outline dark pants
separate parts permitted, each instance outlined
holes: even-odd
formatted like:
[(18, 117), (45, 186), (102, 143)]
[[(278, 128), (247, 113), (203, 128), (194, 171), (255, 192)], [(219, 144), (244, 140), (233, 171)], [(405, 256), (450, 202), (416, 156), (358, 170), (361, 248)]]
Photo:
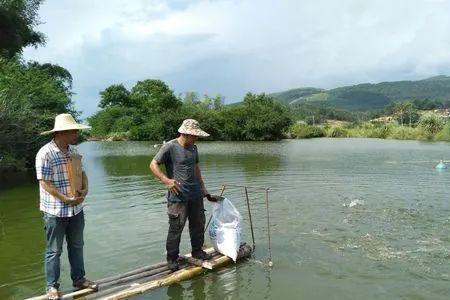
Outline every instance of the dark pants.
[(191, 242), (192, 252), (201, 250), (204, 242), (204, 235), (205, 217), (203, 199), (199, 198), (197, 199), (191, 199), (185, 202), (179, 202), (175, 203), (169, 202), (167, 206), (169, 219), (169, 227), (166, 244), (167, 256), (167, 260), (174, 260), (178, 258), (180, 241), (183, 230), (187, 219), (189, 222), (189, 230)]
[(45, 266), (46, 284), (46, 288), (54, 287), (59, 288), (60, 266), (60, 256), (61, 256), (64, 237), (66, 238), (67, 244), (68, 256), (71, 268), (71, 278), (74, 284), (84, 279), (85, 273), (83, 255), (83, 247), (84, 243), (83, 239), (84, 221), (84, 214), (83, 211), (72, 217), (56, 217), (44, 212), (44, 216), (46, 239)]

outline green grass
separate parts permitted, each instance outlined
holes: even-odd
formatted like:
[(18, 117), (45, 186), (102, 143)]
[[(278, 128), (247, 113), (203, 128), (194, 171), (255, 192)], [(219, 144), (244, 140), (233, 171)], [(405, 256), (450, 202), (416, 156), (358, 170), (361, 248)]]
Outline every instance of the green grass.
[(450, 141), (450, 123), (445, 124), (439, 131), (432, 133), (426, 128), (420, 125), (413, 127), (399, 125), (398, 123), (394, 122), (384, 124), (367, 122), (360, 124), (346, 123), (331, 125), (327, 124), (315, 125), (309, 125), (299, 122), (291, 126), (288, 136), (298, 139), (319, 137), (340, 138), (346, 137), (353, 138), (375, 138), (386, 139), (409, 140), (421, 140), (444, 141)]

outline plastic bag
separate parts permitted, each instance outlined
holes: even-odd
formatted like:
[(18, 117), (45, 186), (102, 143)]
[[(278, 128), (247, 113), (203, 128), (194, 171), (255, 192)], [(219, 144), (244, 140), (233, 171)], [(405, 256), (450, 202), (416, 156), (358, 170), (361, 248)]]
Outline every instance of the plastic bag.
[(241, 223), (242, 217), (231, 201), (226, 198), (222, 201), (214, 204), (211, 222), (209, 228), (209, 233), (210, 239), (216, 251), (231, 258), (235, 262), (236, 262), (241, 240)]

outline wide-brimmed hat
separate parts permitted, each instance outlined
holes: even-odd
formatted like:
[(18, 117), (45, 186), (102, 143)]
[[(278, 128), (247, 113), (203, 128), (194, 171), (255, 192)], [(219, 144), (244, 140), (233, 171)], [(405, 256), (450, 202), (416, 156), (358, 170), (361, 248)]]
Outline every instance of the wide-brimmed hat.
[(63, 113), (56, 116), (55, 119), (54, 127), (52, 130), (43, 132), (42, 131), (41, 135), (44, 135), (59, 131), (76, 130), (86, 129), (90, 129), (91, 127), (86, 125), (80, 124), (77, 123), (73, 117), (73, 116), (67, 113)]
[(203, 137), (207, 137), (210, 135), (204, 131), (200, 129), (199, 122), (193, 119), (185, 119), (182, 124), (178, 130), (179, 133), (197, 136)]

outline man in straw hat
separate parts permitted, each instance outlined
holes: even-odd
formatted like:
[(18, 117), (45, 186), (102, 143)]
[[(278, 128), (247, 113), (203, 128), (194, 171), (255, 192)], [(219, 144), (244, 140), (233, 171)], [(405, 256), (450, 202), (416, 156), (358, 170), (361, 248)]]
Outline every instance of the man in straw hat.
[[(167, 256), (167, 260), (169, 267), (172, 271), (176, 271), (179, 267), (178, 263), (180, 239), (187, 219), (189, 220), (189, 229), (191, 241), (192, 255), (195, 258), (204, 260), (209, 258), (209, 255), (203, 251), (205, 218), (203, 200), (204, 196), (209, 195), (205, 187), (200, 170), (198, 152), (195, 143), (199, 137), (207, 137), (209, 134), (200, 129), (199, 123), (195, 120), (191, 119), (185, 119), (179, 129), (179, 137), (168, 142), (163, 145), (150, 164), (150, 168), (154, 175), (160, 179), (168, 189), (167, 196), (168, 201), (167, 205), (169, 221), (169, 227), (166, 244)], [(164, 164), (166, 169), (166, 175), (160, 168), (160, 164)]]
[(40, 187), (40, 209), (44, 214), (46, 238), (45, 268), (47, 299), (59, 299), (61, 295), (59, 291), (60, 261), (64, 237), (66, 238), (68, 254), (71, 270), (71, 277), (74, 287), (82, 289), (87, 288), (97, 289), (97, 285), (93, 282), (86, 279), (85, 274), (83, 255), (83, 237), (84, 223), (83, 202), (88, 192), (88, 182), (86, 174), (82, 171), (81, 189), (72, 193), (68, 169), (70, 158), (78, 154), (75, 144), (77, 140), (79, 130), (91, 128), (89, 126), (78, 124), (70, 114), (61, 114), (55, 117), (54, 129), (41, 134), (53, 134), (53, 139), (39, 150), (36, 156), (36, 172)]

